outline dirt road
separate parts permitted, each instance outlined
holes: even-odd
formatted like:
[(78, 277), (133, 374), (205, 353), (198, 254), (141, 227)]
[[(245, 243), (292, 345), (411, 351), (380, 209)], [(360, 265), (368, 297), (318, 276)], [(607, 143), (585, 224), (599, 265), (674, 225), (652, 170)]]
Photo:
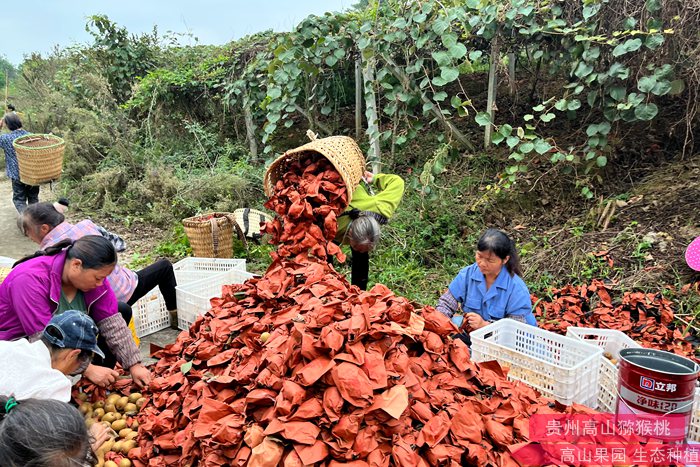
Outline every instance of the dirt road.
[[(12, 202), (12, 190), (10, 180), (2, 173), (0, 180), (0, 255), (17, 259), (22, 257), (37, 250), (38, 246), (20, 233), (16, 222), (18, 214)], [(48, 188), (42, 187), (42, 191)], [(42, 199), (46, 197), (42, 196)]]

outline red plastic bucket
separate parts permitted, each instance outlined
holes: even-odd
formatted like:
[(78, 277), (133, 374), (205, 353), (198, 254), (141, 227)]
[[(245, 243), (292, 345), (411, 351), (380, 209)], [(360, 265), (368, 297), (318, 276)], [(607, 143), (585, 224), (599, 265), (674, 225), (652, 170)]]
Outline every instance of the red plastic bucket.
[(628, 348), (620, 351), (618, 394), (616, 414), (635, 418), (637, 427), (641, 426), (640, 421), (650, 421), (655, 427), (659, 427), (659, 421), (664, 419), (671, 422), (663, 433), (659, 432), (637, 433), (641, 435), (670, 441), (683, 440), (686, 436), (692, 412), (696, 383), (700, 366), (689, 359), (667, 352), (653, 349), (637, 348)]

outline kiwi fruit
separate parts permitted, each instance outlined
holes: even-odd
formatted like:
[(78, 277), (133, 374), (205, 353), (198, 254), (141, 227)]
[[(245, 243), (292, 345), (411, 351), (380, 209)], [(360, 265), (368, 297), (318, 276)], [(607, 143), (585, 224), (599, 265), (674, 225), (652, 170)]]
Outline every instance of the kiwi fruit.
[(112, 423), (111, 428), (116, 432), (118, 432), (122, 430), (127, 427), (127, 425), (126, 420), (117, 420)]
[(120, 438), (126, 438), (128, 434), (132, 432), (133, 431), (129, 428), (124, 428), (118, 432)]
[(115, 404), (121, 397), (121, 395), (116, 393), (111, 393), (105, 400), (105, 404)]
[(109, 460), (111, 461), (107, 461), (104, 463), (104, 467), (119, 467), (119, 466), (116, 462)]
[(105, 404), (104, 408), (105, 412), (116, 412), (116, 408), (114, 404), (112, 403), (107, 403), (109, 404)]
[(127, 441), (128, 440), (132, 440), (138, 437), (138, 431), (133, 431), (133, 430), (125, 437)]
[(137, 420), (134, 420), (130, 426), (130, 427), (132, 430), (136, 430), (138, 428), (139, 424)]
[(97, 409), (98, 408), (104, 408), (105, 404), (106, 403), (102, 400), (98, 401), (93, 403), (93, 408)]
[(115, 403), (116, 408), (120, 410), (124, 408), (125, 406), (129, 401), (129, 400), (127, 396), (123, 396), (116, 402)]
[(117, 414), (112, 412), (107, 412), (109, 413), (106, 413), (102, 416), (101, 421), (109, 423), (111, 426), (111, 423), (117, 420)]
[(125, 414), (130, 414), (132, 415), (137, 413), (138, 411), (138, 407), (133, 403), (127, 403), (124, 407), (123, 409)]
[(87, 412), (92, 411), (92, 407), (90, 403), (85, 402), (81, 404), (80, 403), (79, 410), (81, 413), (81, 414), (85, 415)]
[(121, 452), (127, 455), (130, 450), (135, 448), (137, 444), (135, 440), (130, 440), (126, 441), (123, 441), (121, 447)]
[(76, 397), (77, 399), (83, 402), (87, 401), (87, 397), (88, 398), (86, 393), (81, 393), (83, 392), (79, 393), (78, 393)]
[(131, 461), (127, 458), (122, 458), (119, 463), (118, 466), (119, 467), (131, 467), (132, 465)]
[(128, 398), (129, 402), (134, 403), (143, 397), (141, 393), (137, 392), (129, 395)]
[(101, 419), (105, 414), (105, 410), (102, 408), (96, 408), (93, 412), (93, 416), (99, 419)]
[(111, 450), (115, 451), (116, 452), (121, 452), (123, 444), (123, 441), (116, 441), (112, 446)]
[(135, 402), (136, 406), (140, 409), (145, 404), (147, 399), (143, 397), (141, 397)]

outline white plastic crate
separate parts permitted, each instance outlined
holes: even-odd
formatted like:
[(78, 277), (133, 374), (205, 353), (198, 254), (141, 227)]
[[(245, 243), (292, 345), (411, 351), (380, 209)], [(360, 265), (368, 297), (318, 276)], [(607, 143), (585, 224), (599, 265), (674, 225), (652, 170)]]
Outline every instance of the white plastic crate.
[(132, 305), (133, 318), (137, 336), (141, 338), (148, 335), (169, 327), (170, 325), (170, 317), (163, 298), (158, 288), (156, 287)]
[[(229, 259), (188, 257), (174, 264), (173, 267), (176, 279), (178, 285), (184, 285), (203, 280), (230, 270), (237, 270), (246, 271), (246, 259)], [(170, 323), (170, 316), (161, 293), (156, 286), (132, 306), (135, 328), (138, 337), (143, 337), (169, 327)], [(178, 302), (178, 312), (180, 312), (180, 306)]]
[(188, 257), (179, 261), (173, 265), (175, 271), (178, 284), (186, 284), (210, 277), (213, 275), (222, 273), (233, 269), (237, 270), (246, 271), (246, 259), (231, 259)]
[(570, 337), (560, 335), (526, 324), (509, 319), (502, 319), (470, 333), (472, 360), (476, 362), (495, 360), (509, 368), (508, 379), (521, 381), (536, 389), (546, 396), (554, 398), (564, 404), (580, 403), (595, 408), (597, 404), (598, 390), (598, 372), (602, 350), (595, 346)]
[(607, 354), (618, 362), (620, 357), (619, 352), (624, 349), (629, 348), (637, 348), (642, 347), (624, 333), (618, 330), (575, 327), (569, 327), (567, 330), (567, 336), (578, 339), (597, 346), (603, 350), (604, 354), (600, 360), (599, 377), (598, 410), (614, 413), (617, 396), (618, 374), (617, 363), (614, 363), (604, 355)]
[(1, 256), (0, 257), (0, 267), (6, 267), (11, 268), (13, 265), (17, 260), (9, 257)]
[(687, 439), (696, 442), (700, 442), (700, 389), (696, 389), (694, 402), (693, 406), (693, 410), (691, 416), (690, 424), (688, 432)]
[(222, 286), (230, 284), (240, 284), (253, 277), (254, 275), (244, 271), (234, 269), (223, 273), (198, 281), (187, 284), (178, 285), (176, 289), (178, 306), (178, 327), (182, 330), (187, 330), (194, 322), (198, 316), (203, 314), (210, 310), (210, 299), (221, 296), (222, 290)]

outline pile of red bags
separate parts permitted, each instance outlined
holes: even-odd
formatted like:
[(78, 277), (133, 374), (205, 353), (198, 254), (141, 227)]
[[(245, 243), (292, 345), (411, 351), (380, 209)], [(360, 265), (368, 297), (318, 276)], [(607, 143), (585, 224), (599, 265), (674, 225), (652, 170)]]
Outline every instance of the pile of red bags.
[(593, 280), (590, 285), (584, 284), (578, 287), (570, 285), (551, 291), (551, 298), (540, 300), (533, 296), (535, 311), (540, 327), (556, 333), (566, 334), (566, 329), (571, 326), (620, 330), (644, 347), (668, 351), (684, 356), (694, 358), (694, 349), (692, 344), (684, 339), (684, 334), (674, 323), (674, 315), (671, 302), (660, 293), (624, 292), (619, 300), (613, 302), (610, 289), (601, 280)]
[(276, 193), (266, 205), (280, 216), (265, 228), (281, 244), (266, 275), (239, 285), (225, 287), (221, 298), (212, 299), (212, 309), (202, 316), (171, 345), (157, 354), (151, 398), (139, 414), (140, 432), (139, 447), (129, 453), (136, 465), (163, 466), (212, 466), (289, 467), (306, 465), (372, 467), (395, 465), (412, 467), (432, 465), (518, 466), (511, 453), (529, 439), (529, 416), (535, 413), (594, 412), (581, 406), (565, 407), (542, 397), (525, 385), (508, 381), (497, 362), (472, 363), (465, 343), (448, 337), (457, 330), (449, 319), (431, 307), (420, 307), (378, 285), (366, 292), (352, 286), (325, 261), (328, 255), (342, 256), (332, 242), (336, 229), (335, 220), (347, 205), (347, 193), (338, 175), (326, 162), (306, 161), (294, 165), (276, 187)]

